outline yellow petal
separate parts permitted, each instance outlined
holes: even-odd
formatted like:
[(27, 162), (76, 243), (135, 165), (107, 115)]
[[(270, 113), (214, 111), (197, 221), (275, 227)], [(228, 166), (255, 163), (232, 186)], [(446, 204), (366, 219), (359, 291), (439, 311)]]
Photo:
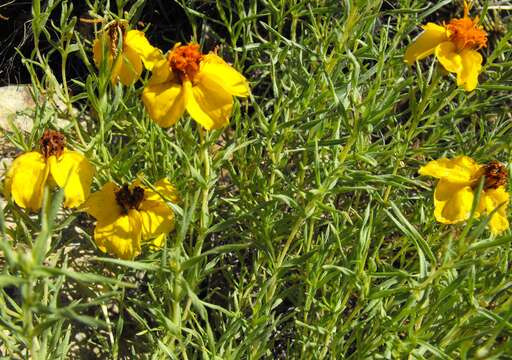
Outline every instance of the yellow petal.
[(64, 206), (73, 208), (78, 206), (86, 200), (90, 193), (90, 188), (95, 171), (94, 167), (84, 156), (77, 152), (73, 151), (65, 150), (58, 160), (54, 155), (49, 158), (50, 172), (54, 180), (59, 187), (63, 188), (65, 197)]
[(114, 59), (113, 54), (110, 49), (111, 37), (104, 31), (100, 36), (100, 37), (94, 40), (93, 45), (93, 58), (96, 66), (99, 68), (104, 57), (103, 56), (107, 56), (107, 62), (108, 66), (112, 68), (111, 71), (112, 82), (117, 81), (117, 78), (122, 65), (121, 56), (119, 56), (115, 59), (116, 61), (113, 67), (112, 66)]
[(120, 54), (112, 71), (112, 78), (114, 82), (118, 77), (122, 84), (127, 86), (132, 84), (140, 78), (143, 69), (141, 56), (135, 51), (129, 47), (124, 47), (122, 54)]
[(163, 196), (164, 201), (169, 201), (174, 203), (178, 203), (178, 197), (177, 192), (175, 188), (168, 180), (164, 178), (157, 181), (154, 185), (155, 191), (149, 188), (145, 189), (145, 200), (161, 200)]
[(467, 220), (470, 214), (474, 195), (471, 187), (451, 182), (441, 179), (436, 187), (434, 195), (434, 203), (435, 209), (434, 213), (436, 220), (444, 224), (451, 224)]
[[(113, 84), (119, 80), (123, 85), (131, 85), (139, 78), (142, 72), (142, 59), (137, 50), (123, 43), (122, 52), (117, 55), (115, 62), (111, 70), (111, 76)], [(93, 56), (95, 64), (99, 67), (100, 64), (103, 58), (103, 48), (102, 44), (105, 43), (106, 47), (104, 51), (108, 54), (108, 63), (110, 66), (115, 59), (108, 46), (111, 41), (107, 33), (103, 33), (100, 37), (94, 40), (93, 45)]]
[(487, 190), (480, 196), (485, 196), (485, 200), (486, 210), (488, 214), (489, 214), (497, 208), (499, 209), (494, 213), (489, 222), (489, 226), (492, 234), (496, 235), (508, 229), (509, 227), (509, 223), (507, 217), (507, 209), (509, 202), (509, 195), (504, 186), (498, 187), (500, 188)]
[(101, 190), (94, 193), (89, 196), (86, 202), (82, 205), (81, 210), (86, 212), (102, 223), (111, 223), (121, 216), (121, 209), (117, 203), (115, 193), (119, 188), (112, 182), (107, 182), (102, 188)]
[(46, 163), (44, 156), (38, 152), (29, 152), (21, 155), (14, 160), (6, 176), (5, 187), (5, 192), (11, 195), (15, 203), (21, 207), (33, 210), (41, 209), (44, 187), (48, 178), (49, 168)]
[(95, 228), (94, 235), (95, 242), (101, 251), (110, 253), (122, 259), (132, 259), (140, 253), (141, 247), (141, 221), (140, 216), (136, 210), (130, 210), (127, 215), (121, 215), (112, 222), (106, 222), (98, 220)]
[(229, 118), (231, 114), (233, 103), (232, 95), (221, 88), (212, 89), (207, 87), (206, 84), (199, 83), (192, 87), (190, 81), (185, 81), (183, 85), (186, 91), (191, 91), (191, 96), (188, 96), (186, 108), (191, 117), (206, 129), (208, 130), (220, 128), (224, 126), (229, 122)]
[(165, 242), (167, 233), (166, 235), (165, 233), (156, 237), (149, 242), (150, 247), (158, 249), (162, 247)]
[(448, 38), (446, 28), (433, 23), (428, 23), (427, 25), (423, 26), (424, 32), (419, 35), (407, 49), (404, 56), (404, 61), (409, 65), (414, 64), (416, 60), (420, 60), (434, 53), (435, 48), (441, 43), (447, 41)]
[(93, 43), (93, 56), (94, 62), (98, 67), (101, 62), (102, 58), (102, 51), (101, 42), (99, 39), (95, 39)]
[(160, 49), (153, 47), (146, 38), (144, 33), (140, 31), (136, 30), (131, 30), (126, 33), (125, 41), (126, 47), (128, 47), (140, 55), (146, 69), (151, 70), (157, 62), (164, 58), (162, 53)]
[(247, 97), (249, 94), (249, 86), (247, 81), (244, 76), (237, 71), (218, 56), (212, 53), (211, 53), (203, 57), (201, 64), (201, 68), (198, 74), (199, 82), (209, 89), (213, 90), (219, 88), (221, 88), (232, 95), (242, 97)]
[(172, 71), (170, 71), (170, 66), (166, 58), (164, 58), (157, 62), (156, 62), (152, 70), (152, 75), (148, 83), (148, 84), (153, 85), (171, 82), (178, 83)]
[(460, 55), (457, 51), (455, 44), (449, 41), (447, 41), (438, 45), (435, 49), (435, 54), (439, 61), (447, 71), (459, 74), (462, 70), (462, 59)]
[(172, 82), (165, 82), (167, 83), (155, 84), (149, 84), (144, 88), (142, 98), (145, 106), (149, 114), (150, 118), (162, 127), (168, 127), (174, 125), (184, 112), (187, 100), (187, 95), (183, 87), (179, 84)]
[(478, 77), (482, 67), (481, 65), (483, 60), (481, 54), (474, 50), (468, 49), (464, 49), (460, 54), (462, 61), (462, 70), (457, 75), (457, 83), (459, 86), (463, 85), (466, 91), (472, 91), (477, 87), (478, 83)]
[(469, 185), (481, 176), (482, 166), (476, 163), (472, 158), (465, 156), (459, 156), (453, 159), (443, 158), (431, 161), (424, 166), (420, 167), (419, 172), (422, 175), (429, 176), (450, 181), (452, 183), (457, 183), (467, 185)]
[[(103, 43), (107, 44), (110, 42), (110, 38), (107, 34), (102, 34), (100, 38), (95, 39), (93, 43), (93, 58), (95, 63), (97, 67), (99, 67), (102, 61), (103, 57)], [(105, 50), (105, 54), (107, 54), (108, 58), (108, 63), (111, 64), (112, 60), (112, 54), (110, 54), (110, 51), (106, 45)]]
[(161, 234), (170, 232), (174, 227), (174, 213), (165, 202), (167, 201), (177, 202), (176, 190), (167, 179), (162, 179), (156, 182), (154, 187), (156, 191), (150, 188), (144, 188), (144, 200), (140, 206), (140, 212), (142, 223), (142, 237), (144, 241), (155, 237)]
[[(95, 39), (93, 43), (93, 56), (95, 64), (99, 68), (103, 59), (103, 54), (107, 54), (107, 63), (110, 68), (114, 60), (114, 57), (109, 48), (108, 45), (110, 42), (110, 37), (104, 33), (103, 33), (100, 38)], [(118, 80), (120, 72), (123, 71), (123, 62), (122, 55), (119, 55), (115, 60), (114, 66), (110, 69), (111, 73), (111, 79), (112, 83), (116, 83)], [(105, 48), (103, 48), (103, 44), (107, 44)]]
[(142, 239), (146, 241), (162, 234), (166, 234), (174, 229), (174, 212), (168, 207), (166, 203), (161, 200), (159, 201), (142, 201), (139, 211), (142, 225)]

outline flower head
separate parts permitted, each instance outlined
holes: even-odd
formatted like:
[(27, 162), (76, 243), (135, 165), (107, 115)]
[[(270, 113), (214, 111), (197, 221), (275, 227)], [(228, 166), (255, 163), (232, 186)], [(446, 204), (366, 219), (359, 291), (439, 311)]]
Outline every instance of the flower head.
[(478, 23), (479, 23), (479, 18), (471, 19), (468, 15), (469, 10), (467, 4), (465, 6), (464, 17), (459, 19), (453, 19), (445, 26), (448, 31), (448, 39), (455, 44), (457, 49), (461, 51), (465, 49), (479, 49), (487, 46), (487, 34)]
[(447, 71), (457, 74), (457, 84), (464, 87), (466, 91), (471, 91), (475, 89), (478, 83), (478, 76), (481, 70), (482, 58), (481, 54), (476, 51), (487, 46), (487, 34), (479, 24), (479, 18), (472, 19), (468, 16), (469, 12), (469, 6), (465, 1), (463, 18), (453, 19), (447, 24), (439, 25), (432, 23), (428, 23), (423, 27), (424, 31), (407, 49), (404, 58), (405, 62), (410, 65), (414, 64), (416, 60), (422, 59), (432, 54), (436, 56), (439, 61)]
[(82, 209), (91, 215), (97, 220), (94, 232), (94, 240), (101, 251), (110, 253), (122, 259), (132, 259), (141, 253), (141, 245), (145, 242), (158, 248), (163, 244), (166, 234), (174, 228), (174, 214), (164, 200), (176, 202), (177, 198), (175, 189), (167, 180), (163, 179), (155, 183), (153, 189), (145, 187), (138, 181), (130, 185), (126, 184), (120, 187), (111, 182), (106, 183), (101, 190), (92, 194), (83, 206)]
[(166, 58), (155, 64), (151, 79), (144, 89), (142, 98), (152, 120), (163, 127), (173, 126), (186, 110), (195, 121), (208, 130), (219, 128), (227, 124), (233, 107), (233, 96), (245, 97), (249, 96), (249, 87), (247, 81), (242, 75), (214, 53), (205, 54), (201, 53), (198, 43), (185, 45), (177, 44), (169, 53)]
[(80, 153), (66, 149), (64, 135), (56, 131), (46, 130), (40, 140), (40, 147), (39, 151), (28, 152), (21, 155), (14, 160), (6, 175), (5, 184), (5, 197), (11, 196), (16, 204), (23, 208), (27, 208), (35, 211), (41, 208), (44, 188), (45, 185), (56, 185), (64, 189), (64, 207), (76, 207), (83, 203), (89, 194), (89, 190), (95, 170), (88, 160)]
[(435, 217), (437, 221), (446, 224), (452, 224), (467, 220), (470, 215), (475, 194), (474, 193), (482, 177), (485, 176), (485, 181), (475, 213), (477, 217), (484, 213), (490, 214), (496, 209), (489, 222), (490, 229), (493, 234), (498, 234), (509, 228), (509, 223), (507, 219), (507, 208), (509, 201), (509, 195), (506, 189), (508, 173), (504, 165), (496, 161), (492, 161), (485, 165), (478, 164), (472, 159), (466, 156), (460, 156), (453, 159), (442, 158), (438, 160), (431, 161), (419, 169), (419, 174), (437, 177), (439, 181), (435, 189), (434, 195)]
[(100, 37), (96, 39), (93, 44), (93, 51), (94, 61), (98, 67), (101, 63), (106, 53), (108, 64), (112, 66), (111, 74), (112, 82), (120, 81), (123, 85), (130, 85), (139, 79), (144, 65), (147, 69), (151, 70), (154, 64), (162, 58), (162, 54), (160, 50), (153, 47), (146, 38), (143, 32), (135, 30), (128, 30), (128, 23), (123, 20), (110, 22), (103, 30)]
[(201, 60), (203, 59), (203, 55), (200, 51), (198, 44), (190, 44), (185, 46), (178, 46), (168, 54), (168, 63), (173, 72), (179, 79), (181, 83), (187, 80), (194, 81), (199, 70)]

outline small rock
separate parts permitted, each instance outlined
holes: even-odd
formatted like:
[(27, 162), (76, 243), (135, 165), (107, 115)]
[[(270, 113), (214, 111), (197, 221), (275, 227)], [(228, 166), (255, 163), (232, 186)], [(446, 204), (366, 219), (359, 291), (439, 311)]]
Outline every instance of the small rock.
[[(35, 103), (30, 90), (31, 86), (23, 83), (18, 85), (11, 85), (0, 87), (0, 129), (7, 131), (13, 131), (11, 123), (20, 131), (31, 132), (34, 123), (32, 115), (36, 107)], [(54, 110), (65, 111), (66, 107), (56, 94), (52, 98), (52, 103), (56, 109)], [(63, 128), (69, 124), (68, 120), (58, 118), (53, 124), (58, 128)], [(71, 110), (73, 116), (78, 116), (79, 111), (73, 108)], [(39, 97), (39, 104), (46, 101), (45, 97)]]
[(77, 342), (81, 342), (86, 339), (86, 334), (82, 332), (75, 334), (75, 339)]
[(110, 304), (109, 304), (107, 308), (108, 308), (109, 314), (118, 315), (119, 313), (119, 307), (116, 303), (112, 303)]
[(0, 87), (0, 128), (8, 131), (12, 131), (10, 122), (12, 122), (18, 129), (26, 132), (30, 132), (33, 126), (33, 121), (29, 116), (18, 114), (20, 112), (35, 109), (35, 103), (31, 95), (28, 85), (10, 85), (8, 86)]

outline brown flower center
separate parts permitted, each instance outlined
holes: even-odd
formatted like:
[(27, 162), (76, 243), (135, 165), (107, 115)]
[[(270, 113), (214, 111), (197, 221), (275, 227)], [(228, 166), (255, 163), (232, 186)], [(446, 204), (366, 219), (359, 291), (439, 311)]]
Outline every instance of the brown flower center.
[(485, 181), (484, 188), (485, 190), (490, 189), (497, 189), (498, 187), (506, 185), (508, 180), (508, 171), (504, 165), (497, 161), (494, 160), (485, 165), (484, 169), (485, 173)]
[(171, 70), (177, 75), (181, 82), (185, 80), (193, 81), (199, 69), (203, 54), (200, 52), (198, 44), (190, 44), (186, 45), (182, 45), (175, 48), (169, 53), (168, 60)]
[(124, 40), (126, 33), (127, 29), (127, 25), (125, 21), (115, 21), (108, 25), (105, 30), (107, 33), (110, 41), (109, 44), (110, 53), (115, 57), (118, 55), (118, 44), (120, 36), (122, 37), (122, 43), (124, 48)]
[(46, 160), (51, 156), (60, 157), (64, 150), (65, 145), (66, 141), (64, 135), (57, 131), (49, 130), (45, 130), (45, 131), (39, 142), (40, 146), (40, 150)]
[(127, 184), (124, 184), (115, 194), (116, 201), (122, 210), (122, 214), (126, 214), (132, 209), (138, 209), (140, 205), (144, 198), (144, 189), (136, 185), (131, 191)]
[(459, 19), (453, 19), (445, 26), (449, 32), (449, 38), (456, 46), (459, 51), (466, 49), (479, 49), (487, 46), (487, 34), (482, 27), (478, 25), (478, 18), (472, 19), (468, 16), (469, 8), (467, 4), (465, 4), (464, 17)]

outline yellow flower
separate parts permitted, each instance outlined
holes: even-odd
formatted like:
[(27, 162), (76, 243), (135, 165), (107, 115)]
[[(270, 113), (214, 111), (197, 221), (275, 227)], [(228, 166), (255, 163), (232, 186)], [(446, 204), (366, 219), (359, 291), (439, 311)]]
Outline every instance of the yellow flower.
[(453, 159), (442, 158), (438, 160), (431, 161), (419, 169), (419, 174), (431, 176), (439, 179), (434, 194), (434, 203), (435, 209), (434, 213), (436, 220), (444, 224), (451, 224), (464, 221), (469, 218), (474, 198), (474, 192), (481, 178), (485, 175), (485, 182), (475, 214), (477, 217), (484, 213), (489, 214), (496, 209), (498, 209), (492, 216), (489, 222), (490, 229), (493, 234), (498, 234), (508, 229), (509, 225), (507, 218), (507, 209), (509, 201), (509, 195), (506, 190), (508, 174), (505, 166), (496, 161), (492, 161), (485, 165), (478, 164), (472, 159), (466, 156), (460, 156)]
[(65, 137), (58, 131), (46, 130), (40, 141), (40, 151), (34, 151), (22, 154), (14, 160), (6, 175), (4, 190), (6, 197), (12, 196), (14, 202), (23, 208), (27, 208), (35, 211), (41, 208), (44, 188), (46, 184), (51, 185), (55, 184), (64, 189), (64, 206), (72, 208), (81, 205), (88, 196), (95, 169), (85, 157), (77, 152), (65, 149)]
[(238, 72), (214, 53), (202, 54), (198, 44), (176, 45), (170, 52), (167, 57), (156, 64), (150, 81), (144, 89), (142, 98), (152, 120), (162, 127), (172, 126), (182, 115), (186, 109), (190, 116), (202, 126), (208, 130), (223, 127), (228, 123), (233, 108), (233, 96), (246, 97), (250, 94), (247, 80)]
[(481, 70), (482, 56), (476, 50), (487, 46), (487, 34), (478, 23), (479, 21), (478, 17), (474, 19), (468, 17), (469, 9), (468, 4), (465, 2), (463, 18), (453, 19), (447, 24), (439, 25), (432, 23), (428, 23), (423, 27), (424, 31), (406, 50), (404, 60), (409, 65), (414, 64), (416, 60), (422, 59), (432, 54), (436, 56), (439, 61), (447, 71), (457, 74), (457, 84), (464, 87), (465, 91), (471, 91), (475, 89), (478, 83), (478, 77)]
[[(103, 44), (106, 44), (107, 58), (108, 64), (112, 67), (111, 74), (112, 82), (120, 81), (123, 85), (130, 85), (140, 78), (142, 71), (144, 65), (148, 70), (152, 69), (154, 64), (162, 58), (163, 56), (160, 50), (150, 45), (143, 32), (135, 30), (127, 30), (128, 25), (126, 21), (114, 21), (106, 26), (102, 32), (101, 37), (94, 40), (93, 47), (93, 55), (96, 66), (98, 66), (102, 63), (104, 53)], [(122, 47), (119, 50), (119, 40)], [(111, 64), (115, 61), (114, 65)]]
[(175, 189), (167, 180), (163, 179), (155, 183), (154, 190), (143, 186), (137, 181), (130, 186), (126, 185), (119, 187), (111, 182), (106, 183), (101, 190), (92, 194), (83, 206), (82, 209), (94, 217), (97, 221), (94, 232), (94, 240), (101, 251), (110, 253), (122, 259), (132, 259), (141, 253), (141, 245), (144, 241), (155, 247), (159, 247), (163, 244), (166, 234), (174, 228), (174, 214), (163, 199), (173, 202), (177, 201)]

